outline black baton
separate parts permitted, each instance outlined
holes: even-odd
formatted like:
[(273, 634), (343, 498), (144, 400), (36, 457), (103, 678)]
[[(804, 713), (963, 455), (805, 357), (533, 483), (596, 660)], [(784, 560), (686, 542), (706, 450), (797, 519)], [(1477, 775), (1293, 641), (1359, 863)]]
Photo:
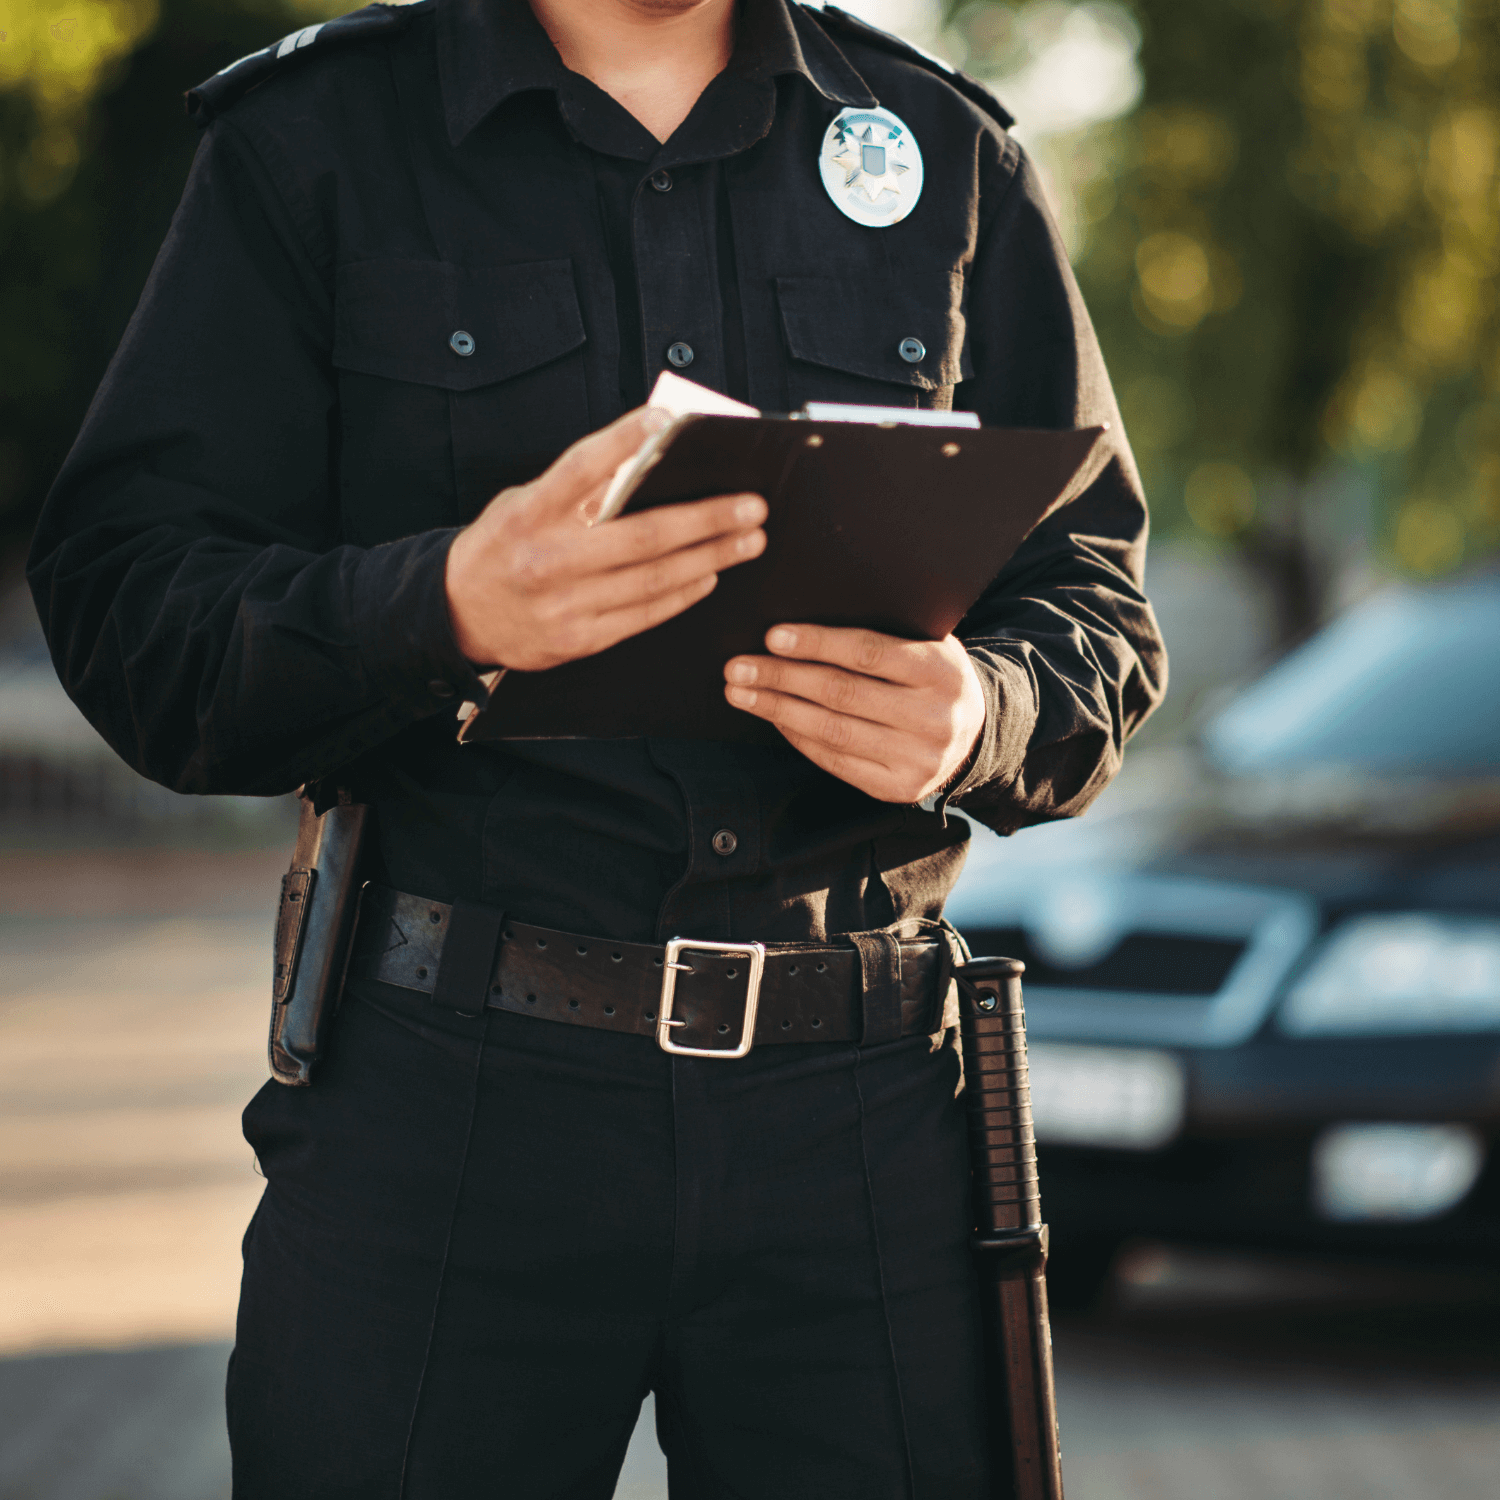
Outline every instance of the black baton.
[(1045, 1271), (1049, 1233), (1042, 1223), (1026, 1050), (1021, 961), (982, 957), (958, 968), (961, 1042), (970, 1131), (975, 1226), (974, 1247), (984, 1329), (994, 1495), (1000, 1500), (1063, 1500)]

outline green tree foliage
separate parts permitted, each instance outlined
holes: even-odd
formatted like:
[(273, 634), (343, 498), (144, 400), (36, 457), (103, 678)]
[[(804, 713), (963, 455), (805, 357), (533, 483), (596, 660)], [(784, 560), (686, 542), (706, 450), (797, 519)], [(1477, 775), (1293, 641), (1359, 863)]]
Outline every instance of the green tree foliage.
[(137, 299), (182, 188), (199, 133), (185, 117), (182, 93), (220, 67), (329, 9), (314, 0), (0, 0), (0, 554), (22, 545)]
[[(1160, 522), (1233, 541), (1276, 583), (1288, 637), (1316, 622), (1325, 567), (1366, 496), (1372, 542), (1401, 568), (1438, 575), (1500, 547), (1500, 188), (1500, 0), (1135, 0), (1145, 90), (1130, 116), (1053, 144), (1077, 198), (1077, 264)], [(1001, 73), (1016, 12), (983, 2), (960, 7), (950, 18), (972, 69)]]

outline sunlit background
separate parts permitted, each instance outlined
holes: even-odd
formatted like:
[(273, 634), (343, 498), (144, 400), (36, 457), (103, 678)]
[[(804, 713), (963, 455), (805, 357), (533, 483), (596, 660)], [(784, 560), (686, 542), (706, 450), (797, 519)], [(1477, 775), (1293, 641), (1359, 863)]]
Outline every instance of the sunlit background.
[[(1500, 341), (1500, 0), (851, 1), (846, 7), (986, 81), (1017, 119), (1014, 133), (1038, 162), (1103, 345), (1154, 510), (1149, 585), (1173, 656), (1173, 689), (1117, 785), (1082, 823), (977, 844), (953, 908), (978, 943), (1026, 957), (1045, 1201), (1053, 1219), (1064, 1464), (1071, 1500), (1489, 1500), (1500, 1468), (1500, 1166)], [(183, 89), (288, 30), (351, 8), (334, 0), (0, 0), (0, 1500), (220, 1500), (229, 1493), (219, 1408), (241, 1233), (260, 1189), (236, 1116), (262, 1078), (271, 909), (291, 827), (285, 801), (180, 798), (140, 781), (113, 758), (57, 688), (19, 573), (28, 533), (164, 236), (197, 139), (182, 110)], [(643, 1426), (632, 1448), (619, 1500), (663, 1500), (660, 1457)]]
[[(1280, 635), (1303, 633), (1375, 569), (1438, 577), (1500, 548), (1499, 202), (1494, 185), (1500, 141), (1500, 10), (1492, 0), (1194, 0), (939, 4), (937, 0), (869, 0), (851, 7), (989, 81), (1017, 119), (1016, 133), (1047, 167), (1059, 219), (1101, 334), (1161, 532), (1211, 541), (1250, 561), (1273, 595)], [(325, 0), (0, 0), (0, 523), (14, 540), (25, 531), (132, 302), (193, 146), (177, 108), (183, 86), (283, 27), (348, 8)]]

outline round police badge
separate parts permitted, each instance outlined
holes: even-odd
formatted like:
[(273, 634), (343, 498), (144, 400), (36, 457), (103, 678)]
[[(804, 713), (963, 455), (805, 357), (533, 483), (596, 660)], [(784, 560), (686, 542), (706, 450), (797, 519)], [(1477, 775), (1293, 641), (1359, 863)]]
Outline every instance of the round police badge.
[(902, 221), (916, 205), (923, 187), (923, 162), (916, 142), (904, 121), (888, 110), (878, 108), (870, 109), (845, 108), (835, 117), (824, 137), (819, 163), (823, 183), (834, 204), (851, 220), (868, 227), (886, 227)]

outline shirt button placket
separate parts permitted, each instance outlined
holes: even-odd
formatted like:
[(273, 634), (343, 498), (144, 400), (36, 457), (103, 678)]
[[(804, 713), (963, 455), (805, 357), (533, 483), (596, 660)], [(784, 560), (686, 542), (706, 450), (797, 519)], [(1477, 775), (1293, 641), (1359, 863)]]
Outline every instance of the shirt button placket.
[(717, 389), (722, 382), (722, 336), (712, 211), (712, 167), (682, 173), (660, 168), (644, 179), (633, 216), (635, 260), (638, 270), (648, 375), (665, 368)]

